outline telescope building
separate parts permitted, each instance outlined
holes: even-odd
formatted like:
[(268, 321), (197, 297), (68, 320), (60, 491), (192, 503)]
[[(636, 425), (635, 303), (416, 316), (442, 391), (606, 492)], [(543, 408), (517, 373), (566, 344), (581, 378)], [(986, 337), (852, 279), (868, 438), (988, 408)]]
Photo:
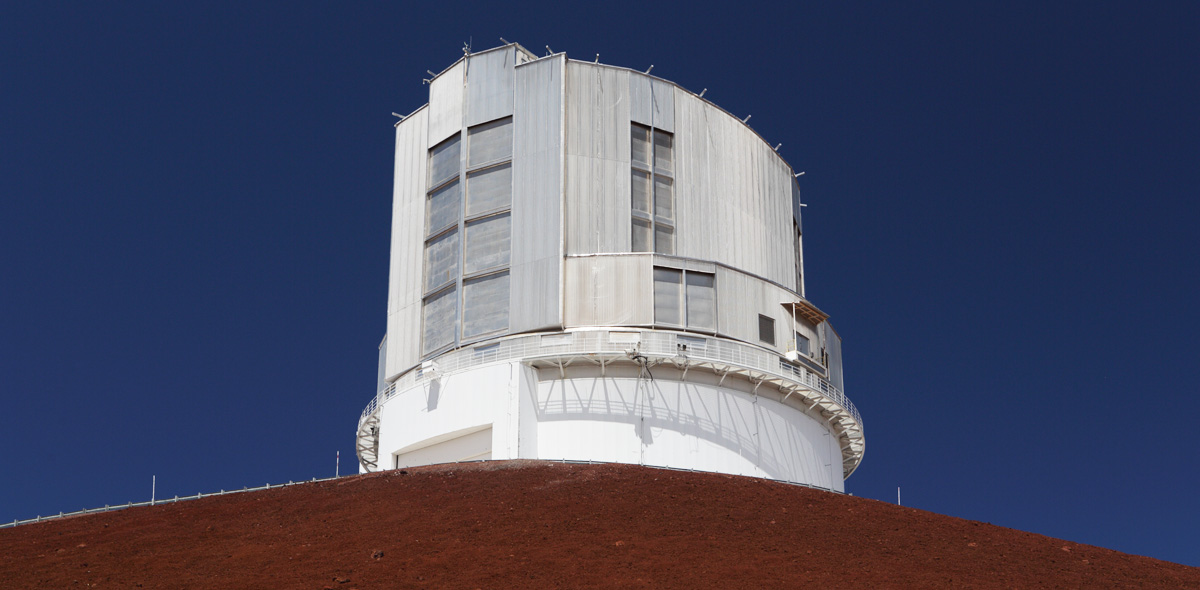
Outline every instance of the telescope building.
[(865, 454), (862, 419), (843, 391), (841, 341), (823, 312), (805, 298), (800, 195), (792, 167), (747, 124), (698, 95), (647, 73), (554, 55), (538, 57), (515, 43), (464, 56), (429, 82), (429, 102), (397, 123), (387, 330), (380, 348), (378, 392), (360, 415), (356, 444), (361, 472), (477, 459), (530, 459), (617, 462), (765, 477), (840, 491)]

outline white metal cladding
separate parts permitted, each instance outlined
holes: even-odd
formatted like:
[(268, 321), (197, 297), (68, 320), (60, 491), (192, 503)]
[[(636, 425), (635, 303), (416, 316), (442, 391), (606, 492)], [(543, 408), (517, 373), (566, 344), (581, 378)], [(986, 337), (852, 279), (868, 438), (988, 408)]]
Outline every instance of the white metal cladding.
[(841, 345), (841, 339), (828, 321), (821, 324), (821, 328), (823, 332), (823, 339), (829, 359), (830, 373), (830, 380), (840, 391), (844, 386), (842, 370)]
[(410, 116), (396, 126), (396, 148), (394, 188), (392, 216), (391, 257), (389, 268), (389, 292), (387, 329), (389, 334), (384, 373), (389, 380), (419, 362), (420, 352), (423, 239), (424, 235), (427, 158), (426, 153), (427, 142), (428, 108), (423, 108)]
[(674, 116), (675, 94), (675, 85), (637, 72), (629, 72), (630, 108), (631, 121), (670, 132), (675, 131)]
[(471, 55), (466, 61), (465, 77), (467, 89), (464, 122), (468, 127), (513, 114), (513, 76), (518, 52), (514, 46), (507, 46)]
[(429, 131), (427, 147), (432, 147), (449, 137), (462, 131), (463, 124), (464, 81), (465, 61), (460, 61), (435, 78), (430, 84), (429, 121)]
[(514, 115), (514, 139), (510, 303), (510, 332), (544, 329), (562, 325), (561, 292), (563, 190), (562, 186), (563, 126), (563, 72), (565, 57), (557, 56), (521, 65), (515, 72), (516, 109)]
[(747, 126), (718, 108), (688, 93), (676, 92), (675, 116), (676, 198), (676, 253), (681, 256), (717, 261), (769, 279), (793, 289), (796, 285), (794, 248), (788, 247), (792, 242), (792, 176), (786, 163)]
[(629, 76), (627, 71), (605, 66), (569, 61), (566, 65), (565, 107), (566, 135), (565, 163), (566, 185), (566, 254), (587, 254), (601, 252), (629, 252), (631, 227)]
[(653, 310), (652, 254), (636, 255), (570, 257), (566, 259), (565, 270), (566, 279), (564, 296), (566, 308), (565, 322), (568, 327), (581, 326), (647, 325), (653, 324)]

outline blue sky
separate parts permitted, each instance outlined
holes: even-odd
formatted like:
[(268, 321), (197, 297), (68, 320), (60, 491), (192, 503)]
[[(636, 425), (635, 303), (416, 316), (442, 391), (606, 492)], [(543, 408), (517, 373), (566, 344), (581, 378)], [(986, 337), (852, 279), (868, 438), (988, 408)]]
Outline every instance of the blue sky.
[(838, 3), (536, 4), (263, 4), (5, 4), (0, 7), (0, 497), (0, 521), (148, 498), (153, 474), (161, 497), (333, 475), (335, 451), (352, 470), (354, 423), (374, 390), (376, 351), (385, 323), (394, 117), (427, 102), (426, 69), (439, 71), (461, 56), (464, 42), (483, 50), (506, 38), (526, 47), (655, 72), (744, 117), (800, 171), (804, 196), (808, 293), (843, 336), (847, 392), (863, 412), (869, 450), (847, 491), (891, 502), (899, 485), (907, 506), (1199, 566), (1200, 331), (1197, 229), (1200, 213), (1200, 10), (1195, 3)]

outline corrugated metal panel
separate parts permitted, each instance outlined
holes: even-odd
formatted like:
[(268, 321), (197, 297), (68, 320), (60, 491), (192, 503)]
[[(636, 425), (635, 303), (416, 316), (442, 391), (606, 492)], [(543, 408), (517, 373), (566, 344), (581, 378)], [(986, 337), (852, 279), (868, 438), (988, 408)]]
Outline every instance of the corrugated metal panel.
[(468, 127), (513, 114), (514, 89), (513, 90), (516, 49), (512, 46), (473, 55), (467, 60), (466, 75), (467, 96), (465, 122)]
[(678, 91), (675, 95), (677, 122), (675, 135), (676, 149), (677, 224), (676, 252), (681, 256), (715, 260), (794, 288), (797, 284), (794, 269), (795, 252), (791, 247), (792, 181), (790, 170), (778, 155), (744, 124), (721, 110), (689, 94)]
[(577, 254), (627, 252), (631, 251), (631, 169), (628, 162), (569, 155), (565, 158), (567, 217), (567, 254)]
[(465, 62), (461, 61), (434, 79), (430, 86), (430, 99), (429, 108), (427, 148), (435, 145), (450, 136), (461, 131), (463, 124), (464, 82)]
[[(787, 343), (795, 337), (792, 333), (793, 321), (787, 309), (780, 304), (795, 297), (784, 289), (755, 277), (723, 267), (717, 267), (716, 286), (718, 325), (718, 332), (730, 337), (772, 348), (781, 353), (785, 352)], [(774, 347), (759, 340), (758, 319), (759, 314), (773, 318), (775, 322), (775, 343)]]
[(823, 338), (828, 356), (830, 375), (830, 382), (840, 390), (844, 392), (845, 388), (843, 379), (842, 362), (841, 339), (828, 321), (821, 324), (821, 327), (824, 333)]
[(391, 254), (389, 277), (388, 326), (385, 377), (390, 379), (419, 362), (420, 325), (423, 267), (422, 263), (425, 214), (426, 156), (429, 109), (422, 109), (396, 126), (396, 151), (392, 221)]
[(632, 121), (671, 132), (675, 131), (675, 85), (640, 73), (630, 72), (630, 115)]
[(566, 327), (595, 326), (647, 325), (653, 323), (653, 306), (652, 259), (651, 255), (626, 255), (567, 258), (565, 275)]
[(562, 140), (563, 70), (565, 58), (560, 56), (523, 65), (515, 70), (516, 112), (514, 116), (514, 142), (510, 303), (510, 332), (514, 333), (562, 325), (560, 285), (562, 256)]
[(631, 215), (630, 192), (630, 127), (627, 71), (576, 62), (567, 62), (565, 109), (566, 131), (566, 237), (568, 254), (629, 251)]

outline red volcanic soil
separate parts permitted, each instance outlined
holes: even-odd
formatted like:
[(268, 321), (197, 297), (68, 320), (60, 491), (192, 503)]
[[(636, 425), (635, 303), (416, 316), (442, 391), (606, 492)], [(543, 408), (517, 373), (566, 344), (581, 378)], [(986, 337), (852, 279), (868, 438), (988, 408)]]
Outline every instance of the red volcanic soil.
[(750, 478), (615, 465), (584, 465), (535, 462), (497, 462), (424, 467), (65, 519), (0, 530), (0, 588), (372, 589), (377, 588), (741, 588), (786, 587), (841, 588), (1200, 588), (1200, 569), (870, 500)]

